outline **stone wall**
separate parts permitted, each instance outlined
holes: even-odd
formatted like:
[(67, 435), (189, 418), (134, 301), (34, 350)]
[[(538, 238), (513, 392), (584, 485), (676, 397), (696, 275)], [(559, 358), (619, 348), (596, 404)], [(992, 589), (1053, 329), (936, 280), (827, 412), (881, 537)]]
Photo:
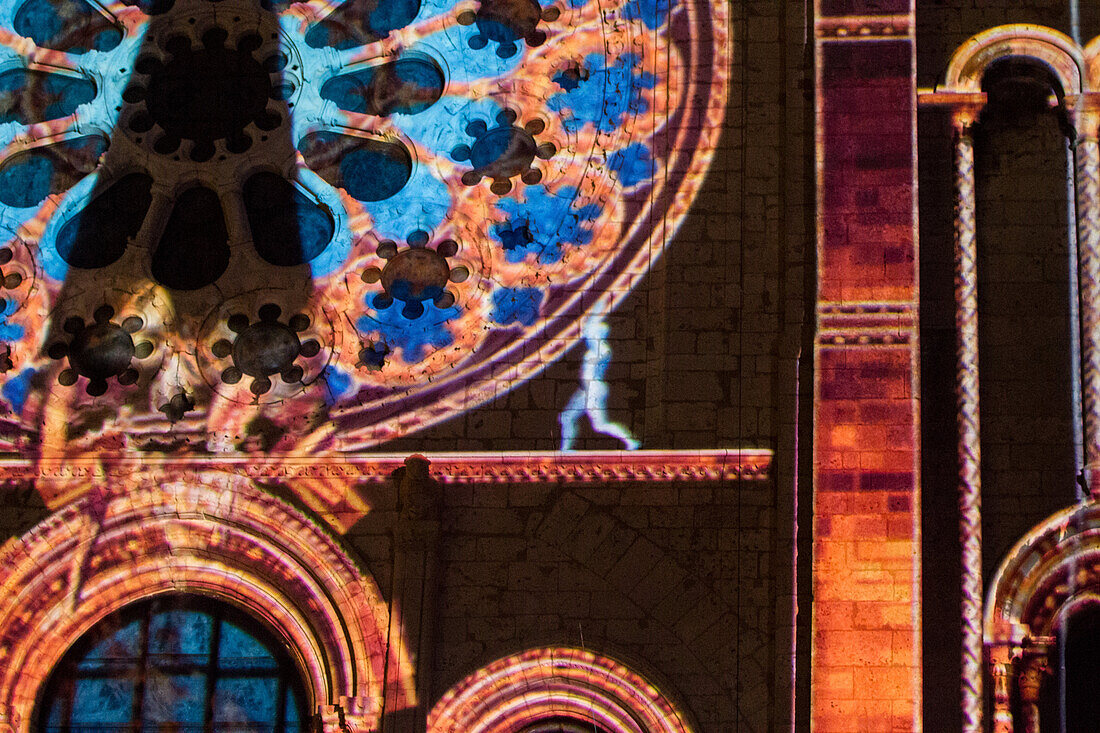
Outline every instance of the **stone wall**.
[[(794, 394), (795, 360), (805, 336), (805, 293), (813, 229), (812, 152), (812, 81), (803, 2), (748, 2), (731, 4), (733, 66), (730, 70), (729, 102), (722, 132), (702, 188), (679, 231), (668, 231), (668, 249), (642, 282), (610, 318), (609, 417), (623, 424), (647, 448), (764, 447), (774, 445), (783, 422), (790, 422), (792, 404), (779, 404)], [(447, 423), (384, 446), (397, 451), (555, 449), (561, 444), (558, 416), (576, 390), (584, 346), (576, 346), (540, 376), (485, 405)], [(591, 430), (584, 420), (577, 449), (621, 448), (622, 442)], [(657, 231), (667, 223), (657, 219), (649, 224)]]
[[(790, 561), (777, 529), (774, 485), (767, 481), (713, 483), (666, 482), (593, 485), (448, 485), (442, 488), (438, 542), (438, 588), (432, 605), (434, 640), (427, 709), (459, 680), (497, 659), (538, 646), (577, 646), (624, 661), (649, 679), (696, 722), (698, 733), (778, 730), (790, 712), (788, 636), (776, 629), (777, 616), (791, 620), (790, 593), (776, 582), (775, 566)], [(398, 517), (396, 491), (380, 486), (371, 499), (375, 507), (349, 534), (348, 540), (361, 552), (384, 593), (390, 586), (392, 524)], [(777, 677), (788, 680), (785, 688), (772, 684)]]

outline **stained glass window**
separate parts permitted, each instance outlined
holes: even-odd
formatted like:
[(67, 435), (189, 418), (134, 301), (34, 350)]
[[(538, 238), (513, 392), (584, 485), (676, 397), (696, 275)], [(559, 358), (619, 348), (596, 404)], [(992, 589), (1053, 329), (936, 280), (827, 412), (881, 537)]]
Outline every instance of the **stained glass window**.
[(556, 716), (535, 723), (523, 729), (522, 733), (606, 733), (604, 729), (598, 726), (595, 722), (578, 720), (572, 717)]
[(104, 619), (70, 649), (50, 677), (39, 705), (38, 730), (65, 733), (232, 731), (248, 731), (252, 733), (298, 733), (306, 725), (304, 684), (287, 650), (268, 629), (236, 608), (196, 596), (165, 596), (132, 605)]

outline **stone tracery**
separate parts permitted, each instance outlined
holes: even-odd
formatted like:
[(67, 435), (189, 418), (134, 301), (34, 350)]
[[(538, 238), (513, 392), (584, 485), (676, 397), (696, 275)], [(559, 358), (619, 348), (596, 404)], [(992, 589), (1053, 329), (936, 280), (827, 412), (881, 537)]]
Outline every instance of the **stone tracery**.
[[(48, 365), (37, 339), (75, 316), (88, 321), (97, 306), (80, 295), (106, 285), (159, 308), (155, 322), (172, 376), (151, 368), (125, 396), (131, 407), (155, 418), (174, 393), (187, 393), (216, 443), (242, 427), (221, 422), (222, 416), (252, 417), (219, 405), (222, 398), (249, 405), (254, 397), (218, 389), (219, 380), (195, 380), (206, 368), (193, 341), (208, 320), (212, 288), (226, 301), (278, 281), (282, 309), (325, 319), (339, 332), (326, 343), (325, 379), (307, 376), (278, 398), (300, 401), (304, 411), (337, 407), (349, 416), (340, 442), (346, 447), (372, 445), (456, 414), (500, 393), (499, 380), (485, 378), (496, 361), (517, 362), (513, 384), (539, 372), (580, 335), (576, 314), (590, 286), (612, 293), (607, 305), (623, 298), (663, 245), (641, 226), (651, 208), (681, 202), (663, 221), (674, 228), (703, 177), (716, 131), (725, 103), (728, 51), (724, 38), (726, 3), (683, 4), (654, 19), (626, 7), (598, 12), (588, 5), (368, 2), (275, 4), (262, 8), (250, 0), (112, 3), (90, 13), (83, 0), (24, 0), (35, 13), (0, 18), (52, 52), (52, 76), (12, 76), (17, 129), (11, 129), (0, 162), (0, 206), (38, 257), (16, 256), (16, 267), (33, 269), (45, 287), (3, 319), (25, 335), (12, 343), (12, 378), (27, 381)], [(387, 310), (372, 284), (344, 277), (406, 264), (413, 253), (380, 263), (376, 254), (386, 241), (406, 242), (419, 231), (435, 242), (460, 243), (445, 284), (432, 281), (431, 295)], [(699, 122), (680, 125), (664, 159), (652, 142), (674, 109)], [(522, 289), (533, 312), (518, 320), (495, 317), (493, 306)], [(395, 421), (385, 391), (400, 388), (415, 420)], [(499, 240), (508, 222), (529, 221), (528, 238), (513, 248)], [(706, 42), (669, 31), (673, 16), (707, 28)], [(686, 54), (712, 60), (694, 76), (672, 79)], [(83, 402), (60, 385), (41, 397), (79, 411)], [(77, 25), (60, 30), (27, 18), (51, 18), (50, 6)], [(381, 345), (385, 359), (361, 359), (367, 343)], [(86, 141), (110, 139), (105, 153)], [(42, 185), (20, 186), (32, 173)], [(513, 335), (489, 337), (503, 327)]]

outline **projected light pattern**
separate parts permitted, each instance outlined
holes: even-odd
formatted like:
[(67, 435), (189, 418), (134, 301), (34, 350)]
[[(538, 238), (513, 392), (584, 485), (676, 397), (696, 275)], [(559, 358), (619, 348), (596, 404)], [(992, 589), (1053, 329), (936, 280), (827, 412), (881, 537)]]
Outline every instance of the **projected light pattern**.
[[(227, 627), (199, 614), (180, 619), (179, 605), (169, 611), (188, 626), (175, 649), (170, 634), (153, 634), (158, 614), (148, 618), (149, 639), (129, 651), (114, 649), (110, 669), (98, 668), (95, 652), (77, 661), (69, 650), (104, 617), (185, 593), (201, 599), (191, 609), (209, 610), (223, 603), (257, 620), (257, 627), (270, 633), (269, 648), (291, 652), (278, 667), (301, 681), (286, 720), (320, 716), (323, 730), (379, 731), (382, 712), (416, 706), (413, 672), (399, 626), (371, 575), (364, 573), (326, 528), (249, 481), (217, 471), (198, 473), (191, 467), (176, 471), (162, 469), (110, 483), (70, 503), (24, 535), (21, 542), (0, 547), (0, 581), (23, 592), (0, 595), (0, 713), (11, 731), (41, 730), (30, 712), (36, 700), (48, 724), (78, 723), (78, 712), (95, 729), (114, 728), (138, 704), (147, 723), (194, 722), (203, 730), (203, 707), (187, 691), (204, 696), (201, 673), (213, 686), (213, 703), (222, 697), (222, 720), (211, 721), (214, 729), (231, 729), (234, 699), (255, 699), (255, 684), (232, 682), (235, 676), (268, 686), (277, 677), (239, 635), (229, 649), (215, 639), (219, 625), (225, 642)], [(50, 677), (66, 676), (66, 657), (77, 664), (73, 707), (101, 692), (116, 697), (117, 704), (66, 710), (62, 683), (60, 709), (53, 709), (46, 694)], [(128, 682), (142, 677), (162, 694), (149, 695), (136, 688), (122, 701)], [(255, 716), (261, 709), (250, 702), (246, 709)], [(255, 657), (242, 669), (240, 656)], [(270, 729), (257, 722), (247, 729)]]
[(594, 730), (603, 733), (690, 733), (681, 712), (649, 682), (621, 663), (583, 649), (568, 647), (548, 647), (529, 650), (497, 661), (469, 676), (445, 694), (428, 716), (427, 733), (503, 733), (514, 731)]
[(593, 313), (581, 324), (585, 347), (581, 371), (581, 384), (559, 416), (562, 432), (561, 450), (568, 451), (573, 449), (582, 416), (587, 416), (594, 430), (623, 442), (625, 448), (632, 450), (639, 448), (640, 444), (630, 433), (629, 429), (610, 420), (607, 414), (607, 401), (610, 390), (604, 378), (612, 356), (611, 348), (607, 340), (609, 329), (602, 313)]
[[(257, 419), (272, 421), (280, 437), (268, 449), (357, 449), (377, 444), (458, 414), (533, 376), (578, 342), (591, 302), (609, 313), (647, 271), (681, 221), (705, 173), (722, 119), (729, 62), (726, 3), (458, 0), (377, 3), (275, 2), (269, 10), (252, 0), (87, 3), (83, 0), (13, 0), (0, 7), (0, 82), (6, 89), (0, 129), (0, 221), (15, 257), (4, 266), (39, 286), (15, 292), (1, 324), (10, 342), (12, 368), (0, 375), (0, 394), (28, 431), (50, 433), (43, 419), (73, 426), (92, 405), (121, 407), (116, 439), (105, 440), (100, 428), (68, 430), (62, 451), (140, 446), (145, 437), (170, 428), (191, 430), (215, 450), (236, 449)], [(58, 382), (59, 361), (43, 353), (48, 332), (67, 318), (89, 323), (101, 307), (140, 321), (153, 352), (119, 378), (86, 384), (79, 368)], [(323, 332), (292, 366), (290, 354), (254, 354), (253, 374), (239, 365), (226, 317), (265, 323), (258, 309), (271, 305)], [(272, 348), (289, 348), (298, 337), (288, 332)], [(597, 358), (585, 370), (596, 375), (607, 366)], [(188, 410), (163, 410), (174, 398)]]
[(299, 733), (308, 725), (301, 679), (285, 648), (263, 624), (231, 607), (201, 597), (169, 595), (134, 604), (100, 621), (70, 649), (51, 675), (38, 711), (38, 729), (49, 733), (74, 730), (123, 730), (130, 728), (277, 731)]
[[(815, 17), (817, 229), (816, 318), (813, 359), (813, 527), (798, 523), (798, 535), (813, 537), (811, 601), (799, 598), (799, 611), (812, 608), (809, 721), (798, 723), (821, 733), (852, 733), (869, 730), (920, 731), (922, 723), (920, 428), (918, 276), (915, 217), (916, 157), (914, 133), (914, 5), (871, 1), (822, 2)], [(875, 129), (876, 158), (869, 160), (854, 143), (870, 125)]]

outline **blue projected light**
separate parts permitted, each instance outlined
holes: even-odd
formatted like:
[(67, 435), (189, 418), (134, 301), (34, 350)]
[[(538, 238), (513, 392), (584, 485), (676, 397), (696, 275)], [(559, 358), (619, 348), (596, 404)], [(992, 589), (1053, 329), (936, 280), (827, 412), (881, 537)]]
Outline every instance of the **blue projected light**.
[[(631, 436), (606, 419), (608, 341), (597, 326), (644, 276), (680, 223), (704, 176), (725, 106), (729, 48), (712, 30), (728, 22), (724, 0), (680, 4), (665, 0), (611, 0), (598, 8), (581, 0), (274, 0), (111, 0), (13, 0), (0, 10), (0, 222), (11, 234), (13, 260), (0, 264), (5, 303), (0, 333), (12, 365), (0, 371), (0, 399), (34, 432), (40, 415), (26, 406), (53, 400), (75, 423), (88, 405), (149, 405), (149, 435), (127, 439), (158, 445), (175, 412), (156, 409), (186, 395), (188, 420), (205, 420), (208, 446), (229, 446), (260, 412), (281, 431), (280, 444), (360, 450), (463, 413), (540, 372), (567, 350), (584, 322), (584, 388), (561, 418), (568, 444), (580, 415), (632, 447)], [(301, 414), (339, 414), (336, 436), (322, 444), (307, 435), (318, 425)], [(684, 59), (708, 59), (698, 69)]]
[(587, 417), (594, 431), (621, 441), (627, 450), (639, 449), (640, 444), (630, 433), (628, 428), (611, 420), (606, 412), (609, 390), (605, 377), (612, 353), (608, 340), (609, 329), (604, 319), (606, 314), (598, 311), (589, 316), (582, 325), (582, 336), (584, 340), (584, 353), (581, 371), (581, 384), (559, 416), (562, 434), (561, 451), (573, 450), (578, 434), (580, 418)]
[(210, 730), (301, 731), (305, 694), (294, 663), (270, 631), (240, 611), (205, 598), (185, 596), (162, 596), (127, 607), (102, 620), (70, 649), (52, 673), (40, 702), (35, 730)]

